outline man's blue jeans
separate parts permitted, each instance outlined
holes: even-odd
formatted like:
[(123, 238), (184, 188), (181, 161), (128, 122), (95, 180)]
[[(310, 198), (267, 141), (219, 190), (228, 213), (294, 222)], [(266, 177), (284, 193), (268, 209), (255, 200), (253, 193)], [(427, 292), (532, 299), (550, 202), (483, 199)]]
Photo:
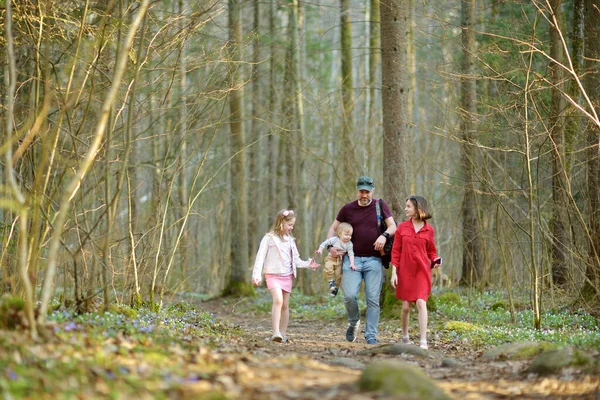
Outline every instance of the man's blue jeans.
[(358, 305), (358, 294), (360, 289), (361, 281), (364, 280), (367, 305), (365, 332), (365, 340), (376, 339), (378, 331), (378, 325), (380, 313), (380, 294), (382, 286), (382, 265), (381, 258), (377, 257), (359, 257), (355, 256), (355, 265), (358, 270), (354, 271), (350, 267), (349, 257), (345, 256), (343, 262), (342, 289), (344, 293), (344, 299), (348, 317), (348, 321), (351, 325), (355, 326), (360, 317), (360, 313)]

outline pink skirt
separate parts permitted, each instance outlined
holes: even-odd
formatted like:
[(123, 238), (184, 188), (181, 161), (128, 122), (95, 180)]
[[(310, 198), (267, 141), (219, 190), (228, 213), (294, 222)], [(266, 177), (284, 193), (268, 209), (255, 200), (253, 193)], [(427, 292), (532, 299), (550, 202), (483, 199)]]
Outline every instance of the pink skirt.
[(268, 290), (275, 288), (280, 288), (286, 292), (291, 293), (292, 289), (292, 283), (293, 275), (284, 276), (272, 274), (265, 274), (265, 278)]

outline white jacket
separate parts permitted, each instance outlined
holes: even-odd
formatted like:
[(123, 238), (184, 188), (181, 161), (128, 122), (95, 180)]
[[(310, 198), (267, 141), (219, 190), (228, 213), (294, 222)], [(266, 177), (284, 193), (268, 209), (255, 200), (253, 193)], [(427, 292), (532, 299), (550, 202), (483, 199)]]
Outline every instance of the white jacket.
[[(252, 278), (261, 280), (263, 272), (270, 274), (282, 274), (288, 271), (284, 266), (282, 251), (274, 239), (274, 232), (269, 232), (262, 238), (256, 257), (252, 274)], [(293, 238), (291, 243), (292, 253), (292, 268), (294, 277), (297, 276), (296, 268), (308, 268), (310, 264), (310, 260), (304, 262), (300, 257), (296, 244)]]

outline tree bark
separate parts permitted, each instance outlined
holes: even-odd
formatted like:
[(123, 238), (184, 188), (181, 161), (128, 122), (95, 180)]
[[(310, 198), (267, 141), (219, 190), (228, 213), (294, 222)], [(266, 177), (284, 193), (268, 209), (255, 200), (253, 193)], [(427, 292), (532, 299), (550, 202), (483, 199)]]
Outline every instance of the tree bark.
[(375, 146), (380, 144), (380, 140), (375, 140), (379, 131), (380, 121), (380, 115), (379, 111), (376, 107), (376, 91), (378, 83), (378, 73), (381, 60), (381, 40), (380, 31), (381, 27), (380, 8), (380, 0), (370, 0), (369, 42), (369, 70), (368, 81), (369, 93), (367, 109), (367, 132), (365, 145), (367, 148), (367, 163), (368, 171), (375, 171), (376, 161), (376, 150)]
[(410, 132), (408, 110), (411, 93), (406, 75), (407, 67), (407, 32), (409, 21), (409, 0), (387, 0), (380, 3), (381, 11), (382, 84), (383, 134), (383, 193), (393, 215), (400, 215), (404, 207), (404, 200), (406, 196), (406, 162), (405, 141)]
[[(263, 112), (261, 105), (263, 101), (262, 93), (261, 40), (261, 32), (260, 23), (261, 9), (259, 0), (253, 0), (253, 18), (252, 35), (253, 39), (251, 73), (251, 90), (252, 94), (251, 105), (252, 117), (250, 123), (250, 133), (248, 142), (253, 143), (257, 142), (260, 136), (260, 132), (262, 127), (261, 116)], [(264, 232), (264, 226), (260, 223), (264, 218), (264, 202), (265, 194), (263, 190), (256, 190), (253, 194), (253, 201), (248, 203), (248, 209), (249, 213), (248, 222), (248, 231), (249, 243), (253, 246), (249, 246), (249, 256), (252, 256), (256, 245)], [(249, 175), (248, 179), (254, 188), (263, 186), (264, 165), (264, 161), (272, 152), (263, 152), (264, 148), (261, 143), (255, 143), (249, 149), (249, 164), (248, 169)]]
[(549, 73), (551, 85), (551, 103), (549, 121), (549, 133), (553, 149), (552, 154), (552, 217), (550, 222), (552, 239), (551, 247), (552, 259), (552, 278), (554, 283), (561, 286), (566, 283), (571, 265), (569, 254), (572, 250), (570, 233), (571, 229), (569, 225), (568, 216), (564, 211), (569, 205), (565, 175), (566, 162), (564, 142), (564, 119), (562, 115), (564, 107), (563, 93), (564, 89), (562, 68), (554, 61), (563, 62), (563, 53), (559, 30), (561, 18), (561, 0), (550, 1), (551, 10), (549, 31), (550, 39), (550, 52)]
[[(600, 127), (588, 120), (586, 132), (587, 150), (586, 154), (587, 172), (587, 184), (590, 239), (588, 245), (588, 264), (586, 272), (587, 281), (584, 290), (598, 294), (597, 288), (600, 287)], [(600, 11), (596, 0), (584, 0), (584, 41), (585, 45), (584, 54), (586, 73), (584, 80), (585, 88), (595, 109), (600, 111), (600, 65), (598, 61), (600, 57)]]
[(355, 192), (356, 170), (356, 161), (353, 143), (354, 121), (353, 113), (354, 105), (354, 92), (352, 56), (352, 30), (350, 12), (350, 0), (340, 0), (341, 40), (341, 70), (342, 116), (341, 153), (339, 158), (342, 168), (342, 186), (345, 192), (349, 195)]
[(476, 164), (475, 155), (473, 149), (474, 131), (475, 133), (474, 119), (476, 92), (476, 85), (474, 77), (474, 63), (475, 37), (473, 28), (474, 18), (475, 0), (461, 0), (461, 27), (462, 57), (461, 61), (460, 130), (462, 142), (461, 149), (461, 164), (465, 185), (463, 194), (462, 211), (463, 252), (461, 285), (471, 285), (480, 281), (482, 277), (482, 262), (481, 233), (479, 224), (475, 186), (474, 168)]
[(225, 290), (226, 294), (245, 295), (250, 289), (249, 283), (248, 226), (246, 183), (243, 128), (242, 90), (240, 73), (242, 60), (240, 48), (242, 44), (241, 7), (241, 0), (229, 0), (229, 48), (230, 52), (229, 75), (231, 90), (229, 94), (230, 120), (230, 147), (233, 158), (230, 167), (231, 206), (230, 223), (231, 245), (230, 249), (231, 273), (229, 286)]

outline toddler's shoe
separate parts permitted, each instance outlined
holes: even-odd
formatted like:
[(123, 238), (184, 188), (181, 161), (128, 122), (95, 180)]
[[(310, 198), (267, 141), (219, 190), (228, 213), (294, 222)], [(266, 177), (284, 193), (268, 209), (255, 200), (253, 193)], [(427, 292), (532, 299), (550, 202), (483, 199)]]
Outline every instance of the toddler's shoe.
[(334, 280), (330, 280), (329, 283), (329, 290), (331, 294), (336, 288), (335, 283), (335, 281)]
[(333, 297), (335, 297), (338, 293), (339, 289), (336, 287), (334, 287), (333, 290), (330, 291), (330, 295)]

